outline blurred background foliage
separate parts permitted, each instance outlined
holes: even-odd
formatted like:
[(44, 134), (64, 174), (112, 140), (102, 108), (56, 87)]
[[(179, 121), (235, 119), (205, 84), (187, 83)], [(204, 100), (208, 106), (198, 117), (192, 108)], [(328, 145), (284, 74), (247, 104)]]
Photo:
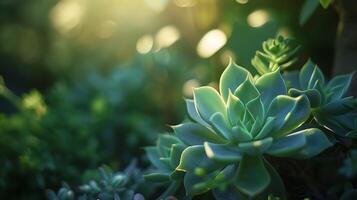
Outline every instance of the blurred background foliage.
[[(296, 38), (302, 46), (303, 61), (309, 56), (329, 75), (333, 62), (334, 48), (338, 18), (333, 8), (326, 10), (318, 8), (303, 26), (298, 23), (303, 1), (297, 0), (287, 2), (282, 0), (113, 0), (1, 0), (0, 5), (0, 74), (4, 80), (0, 84), (0, 119), (0, 196), (9, 199), (40, 199), (45, 197), (43, 189), (59, 187), (62, 180), (75, 184), (88, 179), (96, 168), (104, 163), (115, 169), (122, 169), (134, 158), (142, 155), (142, 146), (152, 144), (158, 133), (169, 129), (162, 124), (176, 124), (183, 120), (185, 111), (183, 97), (192, 97), (192, 87), (208, 84), (214, 86), (230, 57), (254, 72), (250, 61), (265, 39), (279, 35)], [(146, 167), (145, 159), (140, 159), (139, 165)]]

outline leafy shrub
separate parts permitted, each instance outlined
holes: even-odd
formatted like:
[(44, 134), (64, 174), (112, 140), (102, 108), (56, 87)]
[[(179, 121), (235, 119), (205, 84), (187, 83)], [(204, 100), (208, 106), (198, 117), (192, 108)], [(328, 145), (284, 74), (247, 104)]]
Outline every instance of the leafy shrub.
[[(110, 166), (119, 169), (129, 163), (133, 157), (141, 156), (141, 149), (137, 147), (150, 144), (155, 138), (154, 130), (160, 130), (160, 125), (174, 120), (177, 115), (161, 115), (168, 106), (179, 114), (179, 98), (169, 98), (164, 89), (152, 96), (152, 89), (162, 85), (162, 77), (157, 76), (153, 78), (152, 74), (157, 74), (159, 70), (170, 75), (174, 74), (177, 83), (183, 82), (182, 68), (173, 67), (168, 63), (154, 62), (162, 68), (152, 68), (142, 64), (147, 63), (147, 59), (153, 62), (152, 55), (145, 57), (139, 57), (131, 63), (114, 69), (106, 73), (101, 71), (90, 71), (77, 78), (76, 81), (59, 82), (44, 95), (37, 91), (28, 92), (19, 98), (7, 88), (4, 83), (0, 84), (0, 95), (4, 97), (18, 109), (14, 113), (0, 113), (0, 147), (2, 151), (0, 163), (0, 196), (5, 197), (15, 195), (17, 199), (38, 199), (44, 196), (43, 189), (48, 188), (57, 188), (58, 183), (64, 180), (70, 184), (76, 185), (84, 179), (85, 171), (97, 168), (101, 163), (106, 163)], [(164, 85), (176, 92), (181, 85), (177, 84)], [(160, 99), (167, 98), (167, 104), (162, 104)], [(23, 187), (18, 188), (19, 181)], [(144, 161), (139, 164), (145, 165)], [(128, 99), (132, 99), (129, 103)]]

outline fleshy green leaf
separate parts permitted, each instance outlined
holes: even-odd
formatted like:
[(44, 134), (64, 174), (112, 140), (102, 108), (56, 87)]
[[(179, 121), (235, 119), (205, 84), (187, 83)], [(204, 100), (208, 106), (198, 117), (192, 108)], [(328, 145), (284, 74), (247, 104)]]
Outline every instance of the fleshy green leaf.
[(221, 135), (225, 138), (228, 139), (232, 139), (233, 137), (232, 133), (232, 129), (230, 125), (228, 123), (224, 118), (222, 114), (218, 112), (217, 111), (210, 119), (210, 123), (216, 132)]
[(255, 84), (261, 95), (261, 98), (265, 106), (268, 107), (273, 99), (277, 96), (280, 95), (285, 95), (287, 94), (287, 90), (283, 79), (281, 75), (279, 69), (275, 71), (270, 73), (265, 74), (259, 78), (257, 79), (256, 84)]
[(267, 118), (264, 125), (260, 131), (256, 136), (255, 139), (262, 139), (266, 137), (270, 134), (274, 127), (275, 123), (275, 117), (267, 117)]
[(325, 82), (324, 76), (320, 69), (310, 60), (308, 60), (303, 67), (300, 72), (299, 77), (300, 87), (301, 85), (302, 89), (315, 89), (324, 86)]
[(319, 5), (319, 1), (317, 0), (305, 0), (305, 1), (302, 8), (299, 19), (300, 26), (301, 25), (305, 24), (307, 20), (311, 17), (315, 10), (317, 9)]
[(205, 141), (217, 143), (224, 143), (227, 141), (226, 140), (209, 129), (199, 124), (189, 122), (187, 123), (180, 124), (172, 127), (176, 135), (180, 140), (186, 144), (191, 146), (194, 145), (202, 145)]
[(152, 182), (165, 182), (170, 180), (170, 174), (168, 173), (152, 173), (144, 175), (144, 179), (147, 181)]
[(296, 152), (297, 151), (298, 151), (304, 147), (306, 143), (305, 135), (301, 132), (296, 132), (298, 133), (291, 134), (276, 140), (274, 140), (274, 142), (268, 150), (267, 153), (273, 156), (284, 157), (290, 156), (291, 154)]
[(241, 100), (243, 104), (247, 104), (250, 101), (254, 99), (258, 96), (259, 96), (259, 92), (250, 79), (248, 79), (238, 86), (239, 87), (235, 90), (234, 95), (236, 96)]
[(347, 75), (341, 75), (337, 76), (330, 80), (328, 84), (327, 85), (329, 95), (328, 96), (329, 100), (327, 101), (332, 101), (340, 99), (345, 95), (348, 90), (349, 87), (352, 79), (353, 74), (349, 74)]
[(306, 146), (296, 153), (292, 155), (292, 157), (300, 159), (307, 159), (315, 156), (319, 154), (323, 151), (331, 146), (332, 146), (332, 144), (321, 130), (314, 128), (310, 128), (312, 129), (308, 129), (300, 131), (300, 132), (304, 134), (306, 139)]
[(258, 155), (263, 153), (267, 150), (269, 149), (273, 142), (273, 138), (269, 137), (261, 140), (252, 141), (252, 142), (239, 143), (238, 147), (241, 152), (248, 155)]
[(203, 168), (208, 173), (209, 173), (217, 169), (221, 165), (219, 165), (215, 162), (207, 157), (205, 150), (203, 145), (194, 145), (196, 146), (191, 146), (185, 149), (182, 153), (180, 163), (178, 167), (177, 166), (177, 170), (181, 171), (190, 172), (194, 172), (196, 168)]
[(249, 72), (250, 71), (248, 71), (242, 67), (241, 67), (236, 64), (231, 60), (228, 66), (224, 71), (221, 76), (220, 81), (220, 92), (224, 100), (227, 101), (229, 93), (229, 91), (234, 92), (236, 89), (240, 84), (251, 76)]
[[(241, 125), (237, 125), (232, 128), (233, 138), (238, 142), (244, 142), (251, 141), (253, 138), (248, 131), (249, 130), (247, 130)], [(241, 123), (240, 120), (239, 122)]]
[(294, 98), (288, 96), (284, 96), (280, 95), (275, 98), (269, 108), (267, 115), (269, 117), (275, 117), (274, 123), (274, 127), (272, 131), (274, 137), (279, 137), (290, 132), (298, 127), (307, 120), (310, 114), (310, 105), (308, 100), (306, 96), (301, 96)]
[(245, 108), (243, 103), (235, 96), (230, 92), (229, 91), (229, 95), (227, 105), (227, 111), (229, 120), (232, 126), (238, 123), (237, 122), (237, 121), (242, 119), (244, 115), (244, 112)]
[(173, 144), (171, 148), (170, 155), (170, 163), (172, 168), (176, 168), (179, 164), (181, 156), (182, 153), (185, 148), (185, 146), (181, 144)]
[(210, 179), (213, 179), (213, 177), (204, 177), (198, 176), (191, 172), (187, 172), (184, 177), (184, 183), (186, 194), (187, 195), (192, 196), (204, 193), (212, 189), (212, 183)]
[(328, 8), (328, 7), (332, 2), (332, 0), (319, 0), (320, 2), (320, 3), (324, 9)]
[(181, 142), (176, 136), (167, 134), (160, 134), (158, 139), (157, 144), (158, 150), (161, 157), (169, 157), (169, 150), (170, 150), (172, 145), (174, 144), (181, 143)]
[(319, 91), (315, 89), (311, 89), (303, 90), (303, 91), (293, 88), (289, 90), (289, 95), (293, 97), (297, 97), (301, 95), (303, 95), (307, 96), (308, 99), (312, 108), (319, 107), (321, 105), (322, 99), (320, 98), (322, 98)]
[(194, 100), (196, 108), (198, 111), (201, 117), (208, 123), (212, 115), (218, 112), (221, 113), (226, 119), (226, 108), (225, 104), (223, 100), (219, 94), (214, 88), (206, 86), (202, 87), (201, 87), (194, 90)]
[(170, 170), (170, 167), (164, 163), (160, 160), (160, 156), (157, 147), (146, 147), (145, 150), (148, 157), (148, 158), (153, 165), (157, 168), (163, 170)]
[(263, 119), (265, 115), (265, 111), (263, 103), (261, 100), (260, 95), (254, 99), (248, 102), (246, 106), (246, 107), (250, 113), (251, 113), (255, 120), (256, 119), (258, 118)]
[(264, 191), (266, 189), (270, 182), (270, 177), (269, 173), (265, 167), (264, 162), (261, 156), (244, 156), (240, 164), (239, 163), (238, 173), (235, 181), (235, 185), (237, 189), (251, 197), (253, 197)]
[(206, 154), (208, 157), (209, 158), (214, 160), (217, 161), (225, 163), (237, 162), (237, 161), (241, 160), (242, 156), (238, 148), (234, 148), (233, 146), (229, 146), (228, 144), (217, 144), (206, 142), (204, 144)]
[(197, 110), (196, 109), (194, 101), (190, 99), (185, 99), (186, 104), (186, 108), (189, 116), (192, 120), (203, 125), (203, 126), (210, 127), (210, 125), (202, 119)]
[(300, 88), (299, 77), (299, 71), (295, 70), (296, 71), (288, 71), (284, 72), (283, 76), (285, 83), (286, 87), (289, 88)]

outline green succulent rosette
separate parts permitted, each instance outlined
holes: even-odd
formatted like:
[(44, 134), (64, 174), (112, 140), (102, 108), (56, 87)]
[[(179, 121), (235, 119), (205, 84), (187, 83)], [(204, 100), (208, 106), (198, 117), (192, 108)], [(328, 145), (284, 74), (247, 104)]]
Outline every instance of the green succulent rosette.
[(160, 135), (157, 141), (157, 145), (145, 148), (146, 153), (150, 161), (155, 168), (152, 172), (144, 176), (146, 180), (154, 182), (162, 182), (175, 180), (179, 180), (181, 177), (176, 175), (176, 167), (178, 166), (180, 158), (182, 152), (187, 146), (178, 139), (178, 138), (171, 134), (165, 133), (167, 134), (160, 134)]
[(256, 51), (255, 55), (251, 61), (251, 63), (255, 68), (260, 75), (280, 69), (283, 70), (290, 67), (297, 62), (298, 59), (296, 55), (300, 48), (293, 39), (286, 39), (281, 36), (279, 36), (273, 39), (269, 39), (263, 42), (262, 47), (263, 51)]
[(352, 97), (346, 97), (346, 92), (347, 92), (352, 79), (353, 74), (342, 75), (336, 76), (329, 81), (326, 81), (323, 74), (317, 65), (310, 60), (309, 59), (300, 71), (298, 71), (285, 73), (285, 78), (289, 86), (289, 95), (294, 96), (298, 96), (303, 94), (307, 96), (311, 104), (311, 111), (314, 118), (320, 125), (328, 129), (341, 136), (357, 137), (357, 100)]
[(180, 158), (183, 151), (187, 146), (182, 142), (174, 135), (169, 133), (159, 135), (156, 146), (145, 147), (146, 154), (154, 169), (145, 175), (144, 176), (145, 180), (149, 182), (162, 183), (167, 183), (170, 185), (166, 190), (158, 199), (163, 199), (169, 196), (174, 194), (178, 191), (182, 184), (184, 174), (181, 172), (176, 170), (176, 168), (179, 164)]
[[(332, 145), (323, 132), (315, 128), (296, 131), (310, 117), (310, 104), (308, 99), (304, 94), (297, 97), (290, 97), (279, 69), (265, 74), (254, 81), (249, 71), (231, 62), (220, 78), (219, 92), (211, 87), (204, 86), (194, 90), (194, 100), (186, 100), (189, 116), (194, 122), (184, 123), (174, 127), (175, 133), (180, 140), (188, 146), (182, 153), (179, 165), (176, 170), (183, 171), (187, 174), (197, 174), (197, 169), (201, 169), (206, 174), (221, 172), (229, 167), (229, 173), (221, 175), (220, 179), (225, 181), (227, 185), (240, 193), (249, 197), (254, 197), (264, 192), (270, 185), (272, 176), (277, 174), (264, 158), (265, 154), (270, 156), (303, 159), (311, 158)], [(195, 185), (193, 180), (184, 180), (186, 190), (192, 190), (191, 186)]]

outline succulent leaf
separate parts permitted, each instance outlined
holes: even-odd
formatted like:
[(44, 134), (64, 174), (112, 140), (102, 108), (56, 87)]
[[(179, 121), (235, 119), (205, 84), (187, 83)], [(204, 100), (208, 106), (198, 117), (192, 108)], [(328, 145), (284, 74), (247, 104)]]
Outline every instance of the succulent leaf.
[(227, 105), (227, 112), (229, 120), (232, 126), (236, 125), (239, 120), (243, 120), (242, 119), (244, 115), (244, 105), (241, 100), (240, 100), (230, 92), (229, 91), (229, 95)]
[(185, 99), (187, 112), (189, 117), (194, 121), (207, 127), (210, 127), (210, 125), (202, 119), (197, 110), (195, 106), (195, 105), (194, 101), (189, 99)]
[(318, 87), (319, 85), (322, 86), (325, 84), (325, 80), (323, 74), (319, 68), (310, 60), (308, 60), (302, 68), (300, 72), (299, 77), (300, 84), (302, 88), (311, 89), (319, 88)]
[(306, 140), (305, 135), (301, 132), (296, 132), (298, 133), (291, 134), (276, 140), (274, 142), (269, 149), (268, 148), (267, 154), (274, 156), (281, 157), (287, 157), (306, 146)]
[(238, 86), (239, 85), (246, 80), (250, 78), (252, 78), (249, 72), (245, 68), (241, 67), (236, 64), (231, 60), (230, 61), (227, 67), (224, 71), (221, 76), (219, 86), (220, 84), (220, 93), (225, 101), (227, 101), (229, 93), (229, 91), (234, 92)]
[(236, 179), (234, 183), (238, 190), (250, 196), (251, 197), (253, 197), (264, 191), (266, 189), (270, 182), (270, 177), (269, 173), (265, 167), (264, 164), (263, 158), (260, 156), (244, 156), (239, 165), (239, 166)]
[(213, 114), (209, 121), (212, 125), (213, 129), (219, 134), (223, 136), (226, 139), (233, 139), (232, 130), (232, 128), (221, 113), (217, 112), (218, 113)]
[(269, 105), (274, 98), (279, 95), (285, 95), (287, 94), (287, 90), (284, 81), (283, 77), (281, 75), (279, 70), (276, 70), (276, 71), (265, 74), (258, 78), (255, 84), (261, 95), (262, 100), (265, 106), (269, 106)]
[(273, 138), (269, 137), (267, 138), (265, 138), (265, 139), (248, 142), (240, 143), (238, 145), (239, 150), (244, 154), (252, 156), (256, 156), (260, 155), (270, 148), (269, 147), (273, 144)]
[(242, 102), (244, 104), (246, 104), (253, 99), (254, 99), (260, 95), (260, 94), (256, 87), (253, 85), (252, 80), (248, 79), (243, 82), (243, 83), (238, 86), (234, 93), (234, 95), (238, 97)]
[(201, 117), (208, 123), (212, 115), (218, 112), (222, 114), (225, 119), (227, 115), (226, 112), (226, 108), (225, 104), (223, 100), (217, 91), (213, 88), (211, 87), (206, 86), (194, 89), (194, 100), (196, 108), (198, 111)]
[(191, 173), (195, 172), (195, 169), (200, 168), (205, 169), (207, 173), (209, 173), (221, 167), (221, 165), (215, 162), (208, 158), (205, 152), (204, 146), (202, 145), (194, 145), (196, 146), (191, 146), (185, 149), (182, 153), (179, 166), (177, 166), (177, 170), (187, 172), (191, 172)]
[(353, 74), (349, 74), (347, 75), (340, 75), (335, 77), (328, 82), (327, 86), (329, 95), (327, 96), (328, 100), (327, 101), (329, 102), (338, 100), (342, 98), (346, 93), (352, 80)]
[(180, 125), (174, 126), (172, 127), (177, 137), (184, 143), (191, 146), (194, 145), (201, 145), (206, 141), (220, 143), (225, 143), (226, 141), (224, 138), (219, 135), (218, 135), (208, 128), (205, 127), (199, 124), (195, 123), (187, 122), (189, 123), (178, 124)]
[(242, 156), (238, 148), (228, 144), (216, 144), (208, 142), (205, 142), (204, 145), (205, 150), (206, 154), (210, 159), (220, 162), (229, 163), (236, 162), (240, 160), (241, 160)]
[(291, 156), (298, 159), (307, 159), (315, 156), (319, 154), (323, 151), (331, 146), (332, 146), (332, 144), (326, 136), (321, 130), (314, 128), (310, 128), (312, 129), (306, 129), (299, 132), (303, 134), (304, 134), (306, 139), (306, 144), (304, 148), (297, 152), (292, 155)]
[(318, 90), (314, 89), (300, 90), (294, 88), (290, 88), (288, 94), (293, 97), (297, 97), (301, 95), (303, 95), (307, 96), (308, 99), (312, 108), (314, 108), (320, 106), (322, 101), (320, 92)]
[(310, 114), (310, 107), (308, 99), (304, 96), (300, 96), (296, 98), (280, 95), (275, 98), (271, 104), (268, 111), (267, 116), (270, 117), (275, 117), (273, 130), (272, 131), (274, 137), (279, 137), (285, 135), (298, 127), (307, 120)]

